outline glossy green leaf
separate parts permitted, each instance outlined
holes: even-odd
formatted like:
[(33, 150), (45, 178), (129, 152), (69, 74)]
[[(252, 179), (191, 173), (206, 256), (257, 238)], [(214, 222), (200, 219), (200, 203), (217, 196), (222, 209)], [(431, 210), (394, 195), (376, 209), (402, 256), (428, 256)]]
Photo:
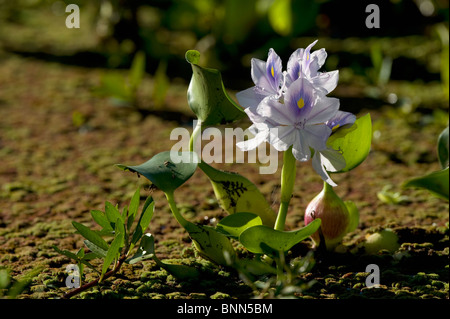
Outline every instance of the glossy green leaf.
[(122, 169), (137, 173), (138, 175), (142, 175), (151, 181), (154, 185), (165, 193), (172, 192), (179, 187), (191, 177), (197, 168), (198, 159), (196, 153), (192, 152), (180, 152), (166, 151), (156, 155), (146, 162), (140, 165), (134, 166), (126, 166), (121, 164), (117, 164), (118, 167)]
[(84, 243), (88, 249), (89, 248), (98, 258), (105, 258), (108, 250), (108, 247), (107, 249), (103, 249), (96, 245), (90, 241), (89, 240), (85, 240)]
[(132, 237), (131, 244), (134, 245), (142, 236), (149, 225), (150, 222), (153, 216), (154, 210), (154, 206), (155, 204), (152, 197), (148, 197), (144, 205), (143, 210), (140, 217), (137, 225)]
[(123, 223), (124, 222), (124, 218), (120, 213), (118, 209), (118, 207), (107, 201), (105, 203), (105, 214), (107, 218), (110, 223), (112, 228), (115, 228), (115, 224), (117, 220), (119, 220)]
[(438, 138), (438, 156), (441, 167), (441, 168), (445, 168), (449, 166), (449, 127), (445, 128)]
[(198, 165), (208, 177), (212, 185), (216, 197), (221, 207), (226, 211), (231, 214), (239, 212), (246, 212), (258, 215), (265, 226), (273, 227), (276, 219), (276, 215), (258, 188), (251, 182), (240, 174), (218, 170), (203, 162)]
[(262, 220), (258, 215), (251, 213), (240, 212), (225, 217), (216, 226), (217, 230), (225, 234), (226, 235), (237, 239), (244, 230), (253, 226), (262, 225)]
[(346, 162), (345, 168), (335, 173), (339, 173), (346, 172), (352, 170), (364, 161), (368, 155), (371, 147), (372, 131), (372, 126), (370, 114), (366, 114), (366, 115), (357, 119), (352, 126), (356, 126), (356, 128), (350, 128), (336, 131), (335, 133), (330, 136), (326, 145), (336, 150), (341, 151)]
[(425, 189), (429, 191), (433, 194), (448, 201), (449, 199), (449, 167), (445, 168), (445, 169), (435, 172), (429, 174), (421, 177), (414, 178), (409, 180), (402, 185), (405, 187), (412, 187), (421, 188)]
[(101, 281), (103, 277), (103, 276), (107, 271), (109, 267), (115, 259), (118, 259), (120, 251), (120, 249), (123, 245), (124, 238), (124, 234), (122, 233), (118, 233), (112, 242), (107, 252), (107, 254), (104, 260), (104, 265), (103, 263), (102, 270), (100, 280)]
[(263, 225), (251, 227), (241, 233), (239, 240), (248, 250), (254, 253), (266, 254), (273, 255), (279, 252), (286, 252), (295, 245), (310, 236), (317, 231), (321, 223), (321, 219), (317, 218), (306, 226), (296, 231), (279, 231)]
[(186, 53), (186, 60), (192, 65), (193, 74), (189, 85), (187, 94), (188, 104), (197, 117), (202, 123), (202, 125), (207, 126), (230, 123), (245, 117), (245, 113), (242, 108), (231, 99), (225, 90), (220, 72), (215, 69), (204, 68), (197, 65), (200, 55), (197, 51), (191, 50)]
[(143, 260), (152, 259), (155, 252), (154, 249), (154, 237), (150, 234), (148, 233), (143, 236), (142, 237), (139, 247), (136, 253), (130, 258), (126, 260), (127, 263), (132, 264), (143, 261)]
[(91, 210), (91, 215), (95, 222), (100, 226), (106, 231), (113, 231), (113, 229), (105, 214), (101, 211), (97, 210)]
[(207, 259), (211, 260), (216, 263), (222, 265), (227, 265), (228, 263), (225, 253), (229, 255), (231, 260), (234, 260), (235, 254), (234, 248), (228, 238), (223, 234), (211, 227), (187, 222), (184, 227), (188, 233), (200, 255)]
[(91, 242), (95, 245), (101, 248), (101, 249), (108, 250), (108, 245), (104, 239), (99, 235), (98, 234), (82, 224), (76, 222), (72, 222), (72, 224), (84, 238)]
[(127, 227), (129, 231), (131, 227), (133, 222), (134, 221), (137, 214), (139, 208), (140, 198), (140, 189), (138, 186), (138, 188), (135, 192), (130, 202), (128, 209), (128, 212)]

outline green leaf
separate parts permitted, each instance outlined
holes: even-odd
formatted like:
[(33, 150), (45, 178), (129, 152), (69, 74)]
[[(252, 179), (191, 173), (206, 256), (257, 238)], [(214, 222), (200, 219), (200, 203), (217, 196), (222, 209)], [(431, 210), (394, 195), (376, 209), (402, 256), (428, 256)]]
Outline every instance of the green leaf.
[(223, 234), (211, 227), (198, 224), (194, 224), (188, 221), (184, 227), (188, 233), (200, 255), (220, 265), (227, 265), (228, 261), (225, 253), (229, 256), (231, 260), (234, 260), (235, 254), (234, 248), (228, 238)]
[(122, 221), (122, 223), (124, 222), (124, 218), (120, 213), (117, 207), (118, 206), (115, 206), (111, 203), (107, 201), (105, 203), (105, 213), (108, 220), (112, 228), (115, 228), (115, 224), (118, 219)]
[(345, 168), (335, 173), (339, 173), (346, 172), (352, 170), (364, 161), (368, 155), (371, 147), (372, 131), (372, 126), (370, 114), (366, 114), (366, 115), (356, 120), (352, 126), (357, 126), (353, 129), (338, 130), (330, 136), (326, 145), (336, 150), (341, 151), (346, 162)]
[(95, 245), (102, 249), (107, 250), (108, 250), (108, 245), (104, 239), (95, 232), (90, 229), (82, 224), (76, 222), (72, 222), (72, 224), (84, 238), (91, 242)]
[(112, 262), (119, 257), (120, 248), (122, 247), (124, 239), (124, 235), (123, 233), (119, 233), (114, 239), (109, 248), (106, 255), (102, 269), (100, 281), (102, 280), (103, 276), (107, 271)]
[(433, 194), (439, 197), (448, 201), (449, 199), (449, 169), (448, 167), (444, 169), (436, 172), (433, 172), (424, 176), (411, 179), (404, 183), (402, 187), (414, 187), (423, 188), (429, 191)]
[(100, 226), (106, 231), (112, 231), (113, 229), (106, 216), (102, 211), (96, 210), (91, 210), (91, 215), (95, 222)]
[(447, 126), (440, 135), (438, 139), (438, 155), (440, 164), (443, 169), (449, 166), (449, 127)]
[(262, 221), (260, 217), (255, 214), (251, 213), (240, 212), (225, 217), (218, 223), (216, 227), (218, 231), (222, 232), (226, 235), (238, 239), (241, 233), (248, 228), (258, 225), (262, 225)]
[(57, 247), (58, 246), (53, 245), (52, 248), (57, 252), (60, 254), (72, 259), (77, 260), (78, 260), (78, 256), (75, 254), (67, 250), (62, 250)]
[(130, 202), (128, 210), (128, 216), (127, 225), (129, 231), (131, 227), (133, 222), (134, 221), (137, 214), (139, 208), (140, 198), (140, 189), (138, 186), (138, 188), (134, 194)]
[(246, 115), (242, 108), (229, 97), (224, 87), (221, 75), (219, 71), (215, 69), (204, 68), (197, 65), (200, 55), (197, 51), (191, 50), (186, 53), (186, 58), (192, 67), (193, 73), (187, 92), (188, 103), (190, 107), (204, 126), (207, 126), (230, 123), (243, 118)]
[(138, 51), (140, 52), (137, 52), (132, 62), (132, 63), (129, 76), (130, 86), (132, 90), (136, 90), (137, 88), (140, 84), (145, 74), (145, 53), (142, 51)]
[(152, 198), (153, 197), (148, 197), (144, 205), (143, 210), (140, 217), (132, 238), (131, 243), (133, 245), (140, 239), (142, 235), (148, 227), (151, 220), (153, 216), (155, 203), (154, 202)]
[(89, 240), (85, 240), (84, 243), (88, 249), (89, 248), (98, 258), (105, 258), (108, 250), (108, 246), (106, 249), (101, 248), (90, 241)]
[(145, 260), (153, 258), (154, 252), (155, 254), (154, 247), (154, 236), (149, 233), (148, 233), (143, 236), (142, 237), (139, 247), (136, 253), (130, 258), (126, 260), (127, 263), (132, 264)]
[(216, 197), (221, 207), (226, 211), (231, 214), (239, 212), (246, 212), (258, 215), (265, 226), (273, 227), (276, 219), (276, 215), (262, 194), (256, 186), (246, 178), (236, 173), (218, 170), (203, 162), (198, 165), (208, 177), (212, 185)]
[(138, 175), (142, 175), (151, 181), (154, 185), (165, 193), (172, 192), (179, 187), (191, 177), (197, 168), (198, 159), (196, 153), (192, 152), (180, 152), (166, 151), (156, 155), (146, 162), (140, 165), (134, 166), (126, 166), (121, 164), (117, 164), (118, 167), (124, 170), (128, 170), (132, 172), (136, 172)]
[(284, 252), (288, 250), (298, 243), (307, 238), (317, 231), (321, 223), (321, 219), (317, 218), (306, 226), (296, 231), (279, 231), (263, 225), (256, 226), (249, 228), (241, 233), (239, 240), (250, 252), (256, 253), (273, 255), (279, 252)]

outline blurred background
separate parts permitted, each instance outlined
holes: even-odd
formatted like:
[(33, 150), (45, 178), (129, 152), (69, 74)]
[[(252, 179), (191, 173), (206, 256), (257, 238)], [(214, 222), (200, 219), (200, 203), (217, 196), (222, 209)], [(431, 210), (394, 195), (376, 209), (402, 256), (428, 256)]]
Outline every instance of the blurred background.
[[(250, 63), (252, 56), (266, 60), (268, 48), (274, 48), (286, 65), (288, 57), (296, 48), (305, 47), (316, 39), (320, 40), (313, 49), (326, 48), (329, 55), (323, 70), (340, 69), (340, 84), (336, 93), (346, 99), (350, 108), (359, 101), (350, 99), (363, 95), (370, 98), (384, 98), (396, 103), (411, 90), (418, 94), (416, 85), (431, 84), (416, 97), (409, 96), (406, 102), (408, 108), (422, 107), (447, 108), (442, 93), (448, 98), (448, 41), (448, 23), (449, 15), (448, 0), (405, 0), (375, 1), (380, 7), (380, 29), (369, 29), (365, 26), (366, 6), (372, 1), (302, 0), (110, 0), (20, 0), (14, 1), (0, 0), (0, 50), (39, 59), (94, 68), (129, 69), (137, 52), (144, 53), (145, 64), (140, 63), (147, 73), (160, 81), (162, 100), (168, 82), (176, 78), (188, 82), (191, 75), (190, 65), (184, 60), (185, 51), (195, 49), (202, 53), (200, 65), (218, 69), (222, 72), (226, 88), (233, 90), (241, 90), (252, 85), (250, 75)], [(72, 3), (80, 7), (80, 29), (65, 28), (66, 6)], [(370, 99), (365, 102), (377, 107), (379, 103)], [(390, 83), (392, 87), (386, 91), (384, 87)]]

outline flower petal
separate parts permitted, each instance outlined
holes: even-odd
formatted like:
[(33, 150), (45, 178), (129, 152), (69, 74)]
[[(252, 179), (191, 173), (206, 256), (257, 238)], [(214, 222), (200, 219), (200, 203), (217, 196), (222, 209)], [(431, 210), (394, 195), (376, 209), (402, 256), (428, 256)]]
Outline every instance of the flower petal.
[(353, 124), (356, 120), (356, 116), (350, 112), (338, 111), (334, 117), (332, 118), (326, 123), (333, 131), (338, 128), (348, 124)]
[(310, 82), (304, 78), (299, 78), (291, 84), (285, 94), (285, 103), (288, 108), (292, 114), (296, 114), (296, 118), (302, 119), (306, 119), (308, 115), (313, 107), (315, 98), (314, 89)]
[(269, 136), (269, 142), (276, 150), (281, 151), (285, 151), (295, 142), (296, 138), (296, 129), (292, 126), (276, 126), (278, 127), (271, 128)]
[(245, 108), (258, 105), (266, 96), (267, 95), (262, 93), (262, 90), (258, 90), (255, 86), (236, 93), (236, 97), (240, 105), (244, 107)]
[(268, 58), (266, 64), (266, 76), (271, 85), (272, 92), (278, 93), (282, 80), (282, 62), (280, 58), (272, 48), (269, 51)]
[(316, 152), (313, 156), (312, 163), (312, 165), (314, 169), (324, 181), (325, 181), (330, 185), (334, 187), (338, 185), (337, 184), (333, 182), (325, 169), (323, 163), (322, 164), (320, 153)]
[(327, 148), (327, 149), (320, 151), (321, 161), (323, 165), (328, 172), (336, 172), (341, 170), (345, 168), (346, 164), (345, 159), (342, 154), (338, 151), (330, 148)]
[(323, 96), (318, 98), (314, 106), (311, 110), (308, 115), (308, 121), (307, 119), (308, 124), (318, 124), (327, 122), (335, 116), (339, 108), (339, 99)]
[(253, 81), (257, 87), (258, 87), (266, 93), (269, 94), (274, 94), (277, 92), (272, 92), (272, 84), (266, 76), (266, 62), (263, 61), (259, 59), (253, 58), (252, 57), (251, 64), (251, 76)]
[(323, 88), (327, 93), (329, 93), (335, 89), (337, 85), (339, 78), (339, 71), (337, 70), (335, 71), (319, 73), (314, 77), (310, 79), (314, 85), (314, 86)]
[(308, 145), (315, 150), (318, 151), (326, 149), (326, 142), (328, 139), (331, 133), (331, 129), (327, 126), (323, 124), (324, 125), (306, 125), (303, 131), (303, 134), (306, 139)]
[(273, 123), (277, 123), (277, 125), (293, 125), (298, 115), (298, 112), (284, 104), (280, 103), (278, 100), (268, 97), (261, 102), (258, 106), (256, 112), (261, 116), (265, 117)]
[(300, 161), (305, 161), (309, 160), (311, 156), (311, 152), (309, 146), (307, 142), (307, 137), (303, 131), (301, 130), (297, 130), (296, 133), (296, 139), (294, 143), (293, 144), (292, 152), (295, 158)]

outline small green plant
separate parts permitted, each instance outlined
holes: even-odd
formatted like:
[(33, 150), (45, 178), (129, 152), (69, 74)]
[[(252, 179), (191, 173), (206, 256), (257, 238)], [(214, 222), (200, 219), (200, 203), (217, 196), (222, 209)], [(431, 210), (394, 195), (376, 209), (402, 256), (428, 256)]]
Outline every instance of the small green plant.
[[(140, 51), (135, 56), (131, 64), (130, 70), (126, 76), (116, 71), (111, 71), (107, 72), (102, 75), (100, 84), (95, 90), (96, 93), (103, 96), (111, 97), (114, 103), (119, 106), (125, 106), (140, 110), (144, 109), (139, 100), (139, 94), (142, 89), (142, 84), (146, 71), (146, 57), (144, 53)], [(151, 98), (154, 108), (158, 109), (163, 106), (169, 85), (169, 80), (166, 74), (167, 65), (167, 61), (161, 61), (153, 77), (153, 88)]]
[(37, 267), (31, 270), (19, 278), (17, 279), (12, 278), (10, 271), (6, 268), (1, 267), (0, 270), (0, 299), (15, 299), (26, 290), (26, 289), (31, 283), (34, 277), (38, 275), (42, 271), (42, 267)]
[(439, 162), (441, 166), (441, 170), (429, 173), (423, 176), (413, 178), (406, 181), (402, 186), (406, 188), (409, 187), (418, 188), (422, 188), (427, 190), (434, 195), (445, 200), (449, 201), (449, 126), (442, 131), (438, 139), (437, 148)]
[[(82, 278), (84, 266), (86, 266), (94, 271), (99, 275), (99, 279), (81, 286), (65, 295), (65, 298), (69, 298), (74, 295), (83, 291), (116, 274), (120, 269), (123, 263), (127, 261), (128, 256), (135, 246), (141, 241), (141, 245), (147, 246), (146, 241), (143, 236), (152, 218), (154, 210), (154, 203), (152, 197), (148, 197), (143, 206), (141, 214), (138, 214), (140, 199), (140, 189), (138, 188), (132, 198), (128, 207), (124, 207), (120, 212), (118, 207), (108, 202), (105, 203), (105, 211), (92, 210), (91, 215), (93, 219), (101, 228), (101, 230), (93, 230), (86, 226), (76, 222), (72, 222), (73, 226), (80, 235), (84, 237), (84, 244), (91, 252), (85, 253), (83, 247), (75, 254), (67, 250), (62, 250), (55, 246), (53, 248), (59, 253), (74, 260), (78, 266), (80, 279)], [(100, 270), (96, 269), (90, 262), (91, 260), (99, 258), (103, 260), (103, 264)], [(113, 237), (109, 243), (102, 237)], [(111, 265), (113, 265), (111, 270), (109, 270)]]

